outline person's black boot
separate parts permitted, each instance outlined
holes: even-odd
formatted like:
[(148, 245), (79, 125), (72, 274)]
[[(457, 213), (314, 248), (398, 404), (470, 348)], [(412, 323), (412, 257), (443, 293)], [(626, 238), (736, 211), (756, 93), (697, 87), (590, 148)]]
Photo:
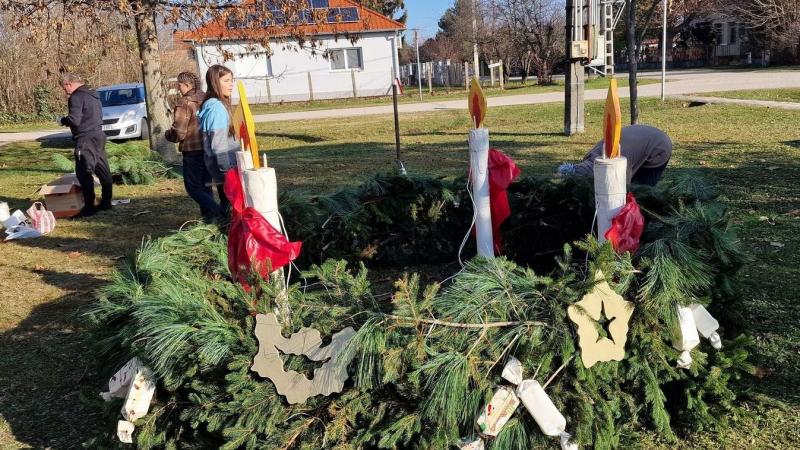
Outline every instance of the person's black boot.
[(74, 216), (74, 218), (83, 218), (90, 217), (94, 215), (98, 212), (98, 208), (91, 206), (84, 206), (84, 207), (80, 212), (78, 215)]
[(99, 204), (96, 209), (99, 211), (111, 210), (112, 208), (112, 204), (110, 200), (106, 202), (104, 198)]

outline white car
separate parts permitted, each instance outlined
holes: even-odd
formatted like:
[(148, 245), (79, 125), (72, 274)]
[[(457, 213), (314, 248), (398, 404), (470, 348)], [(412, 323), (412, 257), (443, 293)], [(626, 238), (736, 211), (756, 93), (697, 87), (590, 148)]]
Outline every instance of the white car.
[(128, 83), (102, 87), (97, 90), (102, 106), (103, 124), (102, 128), (109, 140), (117, 140), (137, 138), (149, 139), (149, 126), (147, 120), (147, 111), (145, 101), (145, 91), (143, 83)]

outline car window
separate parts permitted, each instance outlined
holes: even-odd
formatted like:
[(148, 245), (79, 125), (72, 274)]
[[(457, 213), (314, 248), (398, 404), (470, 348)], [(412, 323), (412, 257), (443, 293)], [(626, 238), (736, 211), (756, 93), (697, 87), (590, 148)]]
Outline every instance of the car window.
[(128, 89), (118, 89), (102, 90), (98, 91), (102, 106), (106, 107), (111, 106), (131, 105), (143, 102), (143, 89), (137, 88), (130, 88)]

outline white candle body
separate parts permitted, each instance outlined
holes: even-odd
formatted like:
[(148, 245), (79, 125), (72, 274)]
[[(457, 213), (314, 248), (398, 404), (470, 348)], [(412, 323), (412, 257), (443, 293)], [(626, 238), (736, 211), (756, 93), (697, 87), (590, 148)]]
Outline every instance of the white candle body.
[(478, 255), (489, 258), (494, 258), (490, 198), (488, 171), (489, 131), (484, 128), (470, 130), (469, 137), (470, 165), (471, 171), (472, 193), (475, 205), (477, 249)]
[(517, 395), (528, 411), (539, 426), (542, 432), (548, 436), (560, 436), (565, 432), (566, 426), (566, 420), (538, 382), (534, 380), (525, 380), (517, 387)]
[(256, 170), (244, 170), (242, 173), (246, 198), (246, 203), (261, 213), (264, 218), (276, 229), (282, 233), (278, 211), (278, 201), (276, 176), (274, 168), (260, 168)]
[(596, 158), (594, 164), (594, 177), (595, 197), (597, 214), (598, 240), (601, 244), (605, 242), (605, 234), (611, 226), (612, 220), (619, 212), (625, 204), (626, 200), (627, 160), (624, 156), (616, 158)]
[(238, 167), (241, 171), (253, 169), (254, 167), (252, 156), (251, 152), (247, 151), (240, 151), (236, 152), (236, 156), (237, 162)]

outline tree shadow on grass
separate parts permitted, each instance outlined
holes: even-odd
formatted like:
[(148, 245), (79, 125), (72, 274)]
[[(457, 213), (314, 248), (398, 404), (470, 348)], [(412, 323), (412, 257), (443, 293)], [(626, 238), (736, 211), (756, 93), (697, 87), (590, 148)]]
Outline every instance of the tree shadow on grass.
[[(96, 430), (102, 427), (98, 393), (103, 387), (102, 379), (98, 376), (92, 344), (79, 316), (90, 302), (90, 296), (82, 292), (75, 292), (35, 307), (27, 318), (14, 328), (0, 332), (0, 414), (7, 423), (14, 438), (20, 443), (33, 448), (76, 449)], [(81, 281), (82, 275), (51, 273), (46, 276), (59, 283), (65, 278), (73, 279), (70, 283), (98, 285), (100, 281), (89, 277)]]
[(292, 140), (307, 143), (317, 143), (326, 141), (327, 139), (323, 137), (315, 136), (307, 134), (293, 133), (283, 133), (265, 132), (256, 132), (256, 137), (271, 138), (276, 138)]

